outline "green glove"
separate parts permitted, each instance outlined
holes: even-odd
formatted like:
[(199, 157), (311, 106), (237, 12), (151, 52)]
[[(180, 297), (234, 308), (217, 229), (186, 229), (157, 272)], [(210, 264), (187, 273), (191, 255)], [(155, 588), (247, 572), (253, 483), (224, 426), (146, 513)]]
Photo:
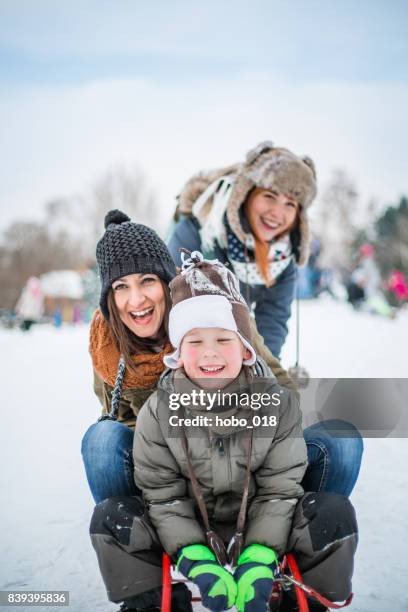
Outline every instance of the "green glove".
[(272, 591), (274, 578), (278, 565), (278, 559), (276, 553), (271, 549), (265, 546), (257, 544), (252, 544), (243, 551), (239, 558), (237, 567), (234, 574), (234, 577), (237, 584), (237, 595), (235, 605), (239, 612), (265, 612), (268, 608), (268, 604)]
[(231, 608), (234, 604), (237, 592), (237, 588), (233, 576), (226, 570), (216, 562), (216, 557), (208, 547), (200, 544), (183, 547), (179, 552), (177, 564), (177, 569), (199, 587), (203, 606), (215, 612), (219, 612)]

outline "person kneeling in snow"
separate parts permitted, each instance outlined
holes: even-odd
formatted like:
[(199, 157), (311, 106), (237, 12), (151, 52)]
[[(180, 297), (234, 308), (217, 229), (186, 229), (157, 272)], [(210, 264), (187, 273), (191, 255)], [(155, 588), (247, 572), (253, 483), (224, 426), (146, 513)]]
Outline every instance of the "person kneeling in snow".
[[(91, 536), (111, 601), (125, 601), (121, 610), (138, 610), (160, 606), (161, 554), (164, 549), (177, 564), (177, 569), (199, 588), (203, 606), (215, 611), (227, 610), (235, 605), (239, 612), (262, 612), (267, 609), (280, 557), (290, 551), (294, 553), (305, 582), (332, 601), (346, 598), (350, 595), (354, 555), (357, 543), (357, 526), (353, 507), (345, 496), (327, 493), (304, 493), (300, 483), (306, 470), (307, 458), (297, 397), (279, 385), (265, 363), (257, 357), (251, 343), (249, 310), (241, 296), (235, 276), (222, 263), (205, 261), (200, 253), (194, 252), (184, 264), (182, 272), (170, 284), (173, 305), (169, 321), (169, 335), (175, 351), (164, 358), (168, 368), (161, 377), (158, 389), (144, 405), (137, 420), (134, 443), (135, 482), (143, 492), (146, 508), (137, 497), (118, 497), (105, 500), (96, 506), (91, 526)], [(289, 592), (278, 605), (280, 610), (296, 610), (296, 605)], [(311, 603), (311, 610), (324, 610), (319, 604)], [(185, 601), (183, 610), (191, 609), (191, 604)], [(198, 426), (191, 423), (195, 417), (200, 417)]]

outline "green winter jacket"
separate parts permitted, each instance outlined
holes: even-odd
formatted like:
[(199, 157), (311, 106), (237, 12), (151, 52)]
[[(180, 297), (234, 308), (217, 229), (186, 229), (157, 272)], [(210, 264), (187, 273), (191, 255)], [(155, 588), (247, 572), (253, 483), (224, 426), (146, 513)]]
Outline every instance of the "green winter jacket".
[[(297, 394), (281, 387), (264, 363), (259, 359), (255, 367), (246, 369), (250, 379), (249, 384), (244, 368), (237, 380), (223, 390), (230, 392), (238, 386), (241, 390), (260, 391), (270, 394), (279, 393), (280, 401), (278, 406), (271, 405), (254, 410), (241, 404), (219, 413), (219, 408), (211, 411), (212, 416), (244, 418), (250, 423), (254, 413), (260, 417), (277, 417), (277, 426), (260, 426), (253, 429), (253, 443), (250, 466), (250, 480), (245, 539), (245, 544), (258, 543), (271, 547), (280, 555), (285, 552), (293, 514), (297, 501), (304, 494), (300, 484), (307, 466), (307, 458)], [(133, 448), (135, 482), (143, 491), (150, 518), (166, 551), (173, 556), (181, 546), (197, 543), (206, 543), (205, 533), (192, 489), (179, 427), (169, 425), (169, 416), (191, 417), (210, 414), (203, 405), (172, 411), (169, 407), (169, 394), (198, 390), (187, 378), (182, 370), (164, 372), (156, 391), (144, 405), (137, 419)], [(227, 543), (234, 531), (242, 497), (246, 466), (247, 438), (250, 430), (245, 426), (186, 426), (185, 430), (194, 471), (202, 490), (211, 525)]]
[[(132, 428), (135, 427), (136, 418), (141, 408), (150, 395), (155, 391), (155, 388), (145, 389), (131, 388), (129, 389), (124, 389), (120, 399), (118, 415), (118, 421)], [(295, 389), (293, 382), (287, 373), (282, 367), (278, 359), (274, 357), (264, 343), (263, 339), (258, 332), (256, 326), (254, 319), (251, 319), (253, 341), (253, 345), (258, 356), (262, 358), (273, 372), (279, 383), (291, 389)], [(109, 414), (113, 387), (104, 381), (94, 369), (94, 390), (103, 407), (102, 415)]]

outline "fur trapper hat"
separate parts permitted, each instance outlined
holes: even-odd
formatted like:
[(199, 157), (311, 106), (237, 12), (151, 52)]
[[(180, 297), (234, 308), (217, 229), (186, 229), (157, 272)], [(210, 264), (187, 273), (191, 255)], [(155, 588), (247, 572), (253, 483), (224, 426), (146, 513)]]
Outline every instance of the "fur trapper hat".
[(211, 196), (200, 207), (196, 216), (203, 227), (212, 209), (212, 201), (218, 190), (217, 181), (221, 184), (224, 179), (230, 180), (230, 188), (226, 208), (227, 219), (232, 230), (244, 244), (248, 237), (242, 226), (239, 214), (240, 209), (246, 200), (248, 195), (254, 188), (271, 189), (279, 193), (289, 194), (300, 204), (298, 234), (298, 244), (294, 244), (296, 258), (300, 264), (306, 263), (308, 256), (310, 235), (307, 211), (317, 194), (316, 173), (313, 161), (308, 157), (299, 157), (287, 149), (276, 147), (269, 141), (261, 143), (256, 147), (248, 152), (244, 163), (233, 165), (206, 173), (201, 173), (191, 178), (184, 187), (178, 198), (178, 209), (181, 214), (196, 214), (193, 207), (198, 198), (208, 189)]

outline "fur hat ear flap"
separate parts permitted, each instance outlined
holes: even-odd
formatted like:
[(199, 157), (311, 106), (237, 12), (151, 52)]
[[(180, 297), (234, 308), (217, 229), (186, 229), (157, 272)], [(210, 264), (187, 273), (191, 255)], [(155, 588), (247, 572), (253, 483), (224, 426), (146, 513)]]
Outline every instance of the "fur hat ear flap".
[(299, 216), (299, 226), (300, 238), (298, 262), (301, 266), (306, 264), (309, 256), (310, 234), (309, 223), (306, 210), (302, 209), (301, 208)]
[(273, 149), (274, 145), (272, 141), (263, 141), (254, 148), (249, 151), (246, 156), (246, 164), (252, 164), (262, 154)]
[(209, 185), (222, 176), (237, 172), (240, 166), (238, 163), (208, 172), (201, 172), (193, 176), (185, 185), (177, 197), (177, 211), (181, 213), (190, 215), (194, 204), (198, 197), (206, 190)]
[(304, 156), (303, 158), (302, 156), (302, 160), (312, 171), (313, 175), (315, 179), (317, 178), (316, 174), (316, 170), (315, 165), (312, 159), (308, 156)]

